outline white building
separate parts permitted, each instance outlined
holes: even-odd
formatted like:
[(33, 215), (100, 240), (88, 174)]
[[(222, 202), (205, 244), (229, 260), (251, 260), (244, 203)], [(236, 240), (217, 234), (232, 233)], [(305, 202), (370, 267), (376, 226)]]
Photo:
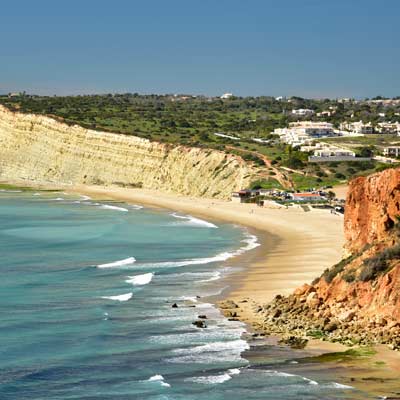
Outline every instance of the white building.
[(357, 122), (344, 122), (340, 124), (340, 129), (346, 131), (353, 132), (357, 134), (373, 134), (374, 132), (374, 128), (370, 122), (366, 124), (364, 124), (362, 120)]
[(313, 115), (314, 113), (314, 111), (310, 109), (292, 109), (292, 114), (298, 116), (306, 116)]
[(400, 155), (400, 146), (392, 146), (388, 147), (385, 147), (383, 151), (383, 154), (386, 156), (399, 157)]
[(221, 96), (219, 97), (222, 99), (228, 99), (234, 96), (233, 95), (232, 93), (225, 93)]
[(387, 122), (381, 122), (377, 124), (376, 129), (377, 131), (381, 133), (385, 133), (400, 134), (400, 124), (399, 122), (395, 123)]
[(334, 147), (325, 147), (327, 148), (322, 148), (314, 151), (314, 156), (319, 157), (354, 157), (356, 156), (355, 152), (348, 150), (340, 148)]
[(324, 122), (303, 121), (301, 122), (296, 122), (290, 123), (288, 128), (279, 129), (275, 129), (273, 133), (279, 135), (281, 140), (286, 143), (290, 144), (293, 146), (300, 146), (309, 144), (316, 139), (324, 137), (331, 137), (336, 135), (333, 128), (332, 124)]

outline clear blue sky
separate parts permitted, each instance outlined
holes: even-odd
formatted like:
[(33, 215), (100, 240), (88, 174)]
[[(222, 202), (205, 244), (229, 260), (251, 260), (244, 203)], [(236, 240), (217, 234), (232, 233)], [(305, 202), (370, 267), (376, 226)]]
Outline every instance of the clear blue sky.
[(0, 12), (0, 92), (24, 90), (30, 93), (47, 94), (65, 94), (121, 92), (160, 93), (191, 93), (215, 95), (225, 92), (232, 92), (239, 95), (296, 95), (307, 97), (370, 97), (375, 95), (400, 96), (400, 0), (131, 0), (21, 0), (2, 2)]

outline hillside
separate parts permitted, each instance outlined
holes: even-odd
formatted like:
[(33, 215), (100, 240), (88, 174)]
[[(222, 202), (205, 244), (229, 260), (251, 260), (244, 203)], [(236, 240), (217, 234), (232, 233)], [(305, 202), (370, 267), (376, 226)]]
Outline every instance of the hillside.
[(319, 337), (348, 344), (362, 344), (385, 343), (395, 350), (400, 348), (400, 169), (391, 169), (366, 177), (357, 178), (351, 182), (346, 207), (344, 227), (346, 240), (345, 249), (345, 259), (326, 271), (310, 285), (306, 284), (287, 297), (277, 296), (274, 301), (260, 310), (264, 322), (263, 326), (267, 331), (287, 335)]
[(246, 163), (241, 157), (219, 151), (178, 145), (164, 144), (138, 137), (91, 130), (76, 125), (71, 126), (45, 116), (12, 112), (0, 105), (0, 181), (28, 181), (46, 184), (79, 184), (114, 185), (126, 187), (138, 187), (156, 189), (187, 195), (223, 198), (228, 198), (232, 191), (248, 186), (257, 176), (257, 169)]
[[(390, 106), (362, 101), (351, 101), (343, 103), (333, 99), (304, 99), (297, 97), (278, 100), (271, 96), (251, 97), (235, 97), (225, 100), (215, 97), (183, 95), (162, 95), (114, 94), (70, 96), (45, 96), (27, 95), (23, 93), (18, 95), (0, 96), (0, 103), (11, 110), (29, 114), (45, 115), (72, 126), (77, 125), (96, 131), (118, 133), (148, 139), (153, 142), (212, 149), (239, 156), (249, 163), (264, 169), (263, 177), (263, 188), (275, 187), (294, 188), (301, 190), (313, 187), (333, 186), (359, 175), (366, 175), (385, 167), (377, 162), (332, 162), (322, 165), (308, 162), (308, 154), (297, 150), (279, 141), (276, 136), (270, 134), (274, 129), (285, 127), (289, 123), (303, 118), (334, 123), (336, 127), (345, 120), (357, 121), (361, 119), (375, 123), (380, 120), (379, 113), (383, 112), (392, 120), (396, 120), (400, 107), (397, 103)], [(382, 146), (396, 142), (398, 138), (388, 134), (385, 139), (380, 135), (368, 135), (371, 137), (361, 137), (350, 143), (343, 138), (330, 139), (341, 146), (342, 140), (358, 154), (366, 147), (381, 150)], [(302, 117), (292, 114), (292, 108), (309, 108), (316, 112), (312, 116)], [(336, 110), (331, 114), (318, 114), (328, 109)]]

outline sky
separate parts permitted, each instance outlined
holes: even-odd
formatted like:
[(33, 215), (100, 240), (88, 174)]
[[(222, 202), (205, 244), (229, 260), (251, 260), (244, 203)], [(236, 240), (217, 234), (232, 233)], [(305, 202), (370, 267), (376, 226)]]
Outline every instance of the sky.
[(391, 97), (400, 95), (400, 0), (138, 0), (21, 0), (2, 2), (0, 12), (0, 93), (24, 90), (29, 93), (56, 95), (100, 93), (184, 93), (214, 95), (230, 92), (240, 96), (257, 96), (261, 95), (315, 97), (369, 97), (380, 95)]

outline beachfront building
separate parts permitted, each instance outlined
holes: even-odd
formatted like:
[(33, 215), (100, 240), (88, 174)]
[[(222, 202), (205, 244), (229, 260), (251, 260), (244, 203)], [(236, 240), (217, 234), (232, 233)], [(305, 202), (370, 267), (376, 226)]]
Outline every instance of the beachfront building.
[(292, 109), (292, 115), (301, 116), (299, 117), (309, 116), (314, 114), (314, 110), (308, 109)]
[(233, 192), (231, 196), (231, 201), (235, 202), (244, 203), (249, 201), (250, 199), (260, 195), (260, 190), (255, 190), (245, 189), (237, 192)]
[(322, 201), (327, 199), (319, 193), (315, 192), (304, 192), (302, 193), (290, 193), (288, 194), (288, 198), (293, 201)]
[(398, 157), (400, 156), (400, 146), (389, 146), (391, 147), (386, 147), (383, 149), (383, 153), (385, 156)]
[(281, 128), (275, 129), (272, 133), (280, 136), (280, 140), (293, 146), (299, 146), (306, 145), (310, 144), (313, 140), (320, 138), (327, 137), (331, 137), (336, 135), (333, 128), (332, 124), (324, 122), (304, 121), (290, 123), (288, 128)]
[(370, 122), (365, 124), (364, 125), (363, 121), (359, 121), (357, 122), (344, 122), (340, 124), (340, 130), (351, 132), (358, 134), (373, 134), (374, 132), (374, 128)]

